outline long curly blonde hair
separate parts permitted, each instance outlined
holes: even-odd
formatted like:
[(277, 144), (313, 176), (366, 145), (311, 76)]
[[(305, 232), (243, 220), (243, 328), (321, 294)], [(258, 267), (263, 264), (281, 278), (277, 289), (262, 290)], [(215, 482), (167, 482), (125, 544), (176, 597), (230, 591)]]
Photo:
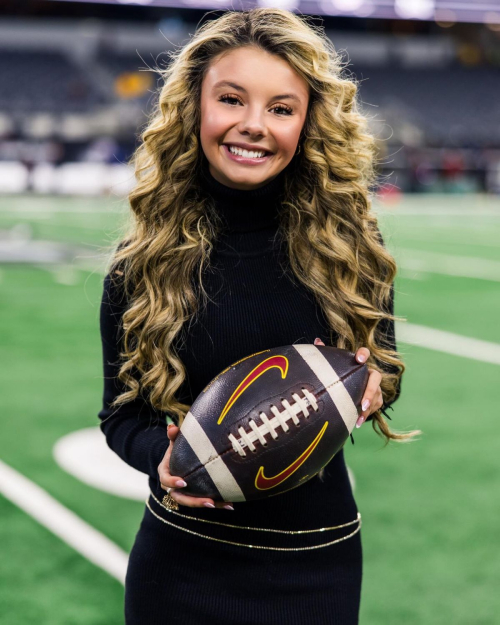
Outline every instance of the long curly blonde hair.
[[(118, 377), (130, 389), (115, 398), (112, 407), (134, 400), (140, 391), (146, 390), (152, 407), (171, 415), (180, 427), (190, 406), (177, 401), (175, 396), (186, 377), (184, 366), (174, 347), (174, 339), (197, 311), (201, 300), (208, 301), (201, 278), (220, 227), (199, 179), (203, 154), (200, 144), (200, 102), (202, 81), (212, 61), (221, 53), (244, 46), (256, 46), (285, 60), (311, 87), (307, 114), (299, 142), (302, 149), (292, 160), (284, 181), (283, 216), (279, 228), (285, 239), (293, 274), (314, 294), (330, 325), (330, 344), (353, 351), (363, 345), (371, 351), (368, 365), (382, 373), (381, 389), (386, 403), (394, 399), (405, 366), (397, 351), (390, 350), (380, 329), (386, 321), (400, 319), (390, 314), (387, 305), (397, 269), (395, 260), (384, 247), (371, 206), (370, 188), (375, 182), (376, 139), (367, 131), (367, 119), (358, 110), (356, 82), (344, 75), (343, 61), (321, 28), (309, 23), (307, 18), (279, 8), (258, 8), (247, 11), (228, 11), (215, 20), (206, 21), (183, 48), (169, 53), (171, 60), (166, 70), (156, 68), (164, 82), (131, 162), (135, 169), (137, 184), (129, 196), (132, 215), (108, 269), (110, 277), (120, 279), (129, 304), (123, 316), (123, 360)], [(422, 432), (392, 432), (378, 409), (371, 420), (375, 431), (387, 440), (405, 442)]]

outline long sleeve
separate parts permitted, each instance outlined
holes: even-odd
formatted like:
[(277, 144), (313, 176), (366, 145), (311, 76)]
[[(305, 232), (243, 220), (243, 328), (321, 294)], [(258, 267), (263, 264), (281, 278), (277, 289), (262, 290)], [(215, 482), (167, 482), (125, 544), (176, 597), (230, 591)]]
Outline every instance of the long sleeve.
[(128, 388), (117, 377), (120, 368), (118, 364), (122, 338), (122, 317), (126, 307), (126, 301), (121, 289), (117, 285), (117, 280), (112, 280), (109, 274), (105, 278), (100, 313), (100, 326), (103, 354), (104, 386), (102, 408), (97, 415), (101, 421), (100, 427), (106, 437), (108, 446), (129, 465), (157, 480), (159, 486), (158, 467), (169, 445), (165, 417), (157, 412), (140, 394), (135, 400), (112, 409), (109, 407), (113, 400)]

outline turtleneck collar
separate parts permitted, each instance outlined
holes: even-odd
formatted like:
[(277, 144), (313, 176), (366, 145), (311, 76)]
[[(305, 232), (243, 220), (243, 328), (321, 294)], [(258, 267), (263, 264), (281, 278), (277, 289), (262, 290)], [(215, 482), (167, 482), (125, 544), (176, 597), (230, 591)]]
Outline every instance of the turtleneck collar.
[(251, 232), (272, 227), (278, 227), (279, 220), (278, 216), (285, 175), (285, 170), (281, 171), (275, 178), (266, 184), (256, 189), (246, 190), (231, 188), (221, 183), (213, 177), (209, 170), (208, 159), (203, 159), (201, 182), (203, 189), (214, 198), (217, 213), (221, 216), (225, 229), (229, 232)]

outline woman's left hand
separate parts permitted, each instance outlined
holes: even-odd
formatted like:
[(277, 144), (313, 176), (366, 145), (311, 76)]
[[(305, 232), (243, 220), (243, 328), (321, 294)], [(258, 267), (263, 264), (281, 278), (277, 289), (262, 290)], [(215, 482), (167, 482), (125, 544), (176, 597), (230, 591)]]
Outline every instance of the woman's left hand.
[[(362, 401), (362, 411), (356, 423), (356, 427), (359, 428), (368, 416), (382, 407), (384, 402), (380, 385), (383, 376), (376, 370), (368, 367), (369, 375), (368, 381)], [(356, 360), (361, 363), (366, 362), (370, 355), (370, 351), (364, 347), (360, 347), (356, 353)], [(326, 345), (317, 337), (314, 342), (315, 345)]]

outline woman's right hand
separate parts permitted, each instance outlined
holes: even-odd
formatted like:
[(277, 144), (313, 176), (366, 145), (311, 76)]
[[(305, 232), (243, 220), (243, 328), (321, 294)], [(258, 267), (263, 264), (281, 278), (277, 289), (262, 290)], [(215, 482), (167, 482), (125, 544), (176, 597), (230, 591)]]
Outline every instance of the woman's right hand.
[(183, 494), (182, 491), (183, 486), (179, 486), (176, 482), (183, 481), (181, 477), (171, 476), (169, 468), (170, 457), (172, 452), (173, 444), (181, 428), (170, 423), (166, 431), (171, 442), (166, 452), (162, 461), (158, 467), (158, 472), (162, 489), (167, 490), (167, 488), (172, 488), (169, 492), (170, 496), (180, 505), (191, 507), (204, 507), (206, 503), (211, 504), (205, 507), (214, 508), (221, 508), (232, 509), (230, 502), (214, 502), (214, 499), (203, 497), (195, 497)]

